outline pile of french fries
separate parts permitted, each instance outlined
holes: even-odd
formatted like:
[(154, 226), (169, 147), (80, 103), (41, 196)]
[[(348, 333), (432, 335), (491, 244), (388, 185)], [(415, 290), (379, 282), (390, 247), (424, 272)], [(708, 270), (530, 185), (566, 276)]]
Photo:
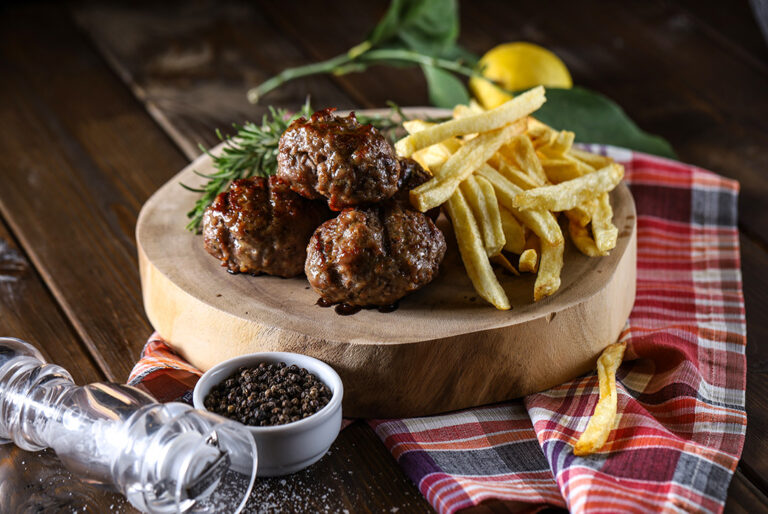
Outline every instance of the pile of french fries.
[[(433, 178), (410, 192), (410, 201), (422, 213), (441, 205), (452, 221), (463, 263), (478, 294), (500, 310), (510, 309), (511, 305), (493, 270), (492, 262), (515, 274), (522, 272), (537, 273), (533, 294), (534, 302), (555, 293), (560, 287), (560, 273), (563, 267), (564, 237), (557, 217), (564, 212), (572, 241), (581, 252), (591, 257), (607, 255), (616, 245), (618, 231), (612, 222), (613, 213), (608, 194), (623, 178), (624, 168), (607, 157), (589, 153), (573, 147), (574, 132), (555, 130), (529, 116), (546, 102), (544, 88), (538, 87), (520, 95), (498, 107), (487, 111), (475, 103), (455, 107), (452, 120), (437, 124), (415, 119), (404, 123), (408, 135), (395, 144), (399, 156), (413, 158), (432, 174)], [(517, 269), (510, 260), (513, 253), (517, 262)]]

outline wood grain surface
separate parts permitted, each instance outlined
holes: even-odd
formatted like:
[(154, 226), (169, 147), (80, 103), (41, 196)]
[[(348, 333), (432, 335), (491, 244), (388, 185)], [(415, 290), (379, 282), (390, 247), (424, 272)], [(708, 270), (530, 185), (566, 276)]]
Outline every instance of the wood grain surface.
[[(1, 235), (27, 262), (26, 272), (13, 262), (15, 299), (0, 284), (0, 325), (7, 335), (22, 335), (39, 342), (50, 357), (87, 379), (103, 375), (123, 381), (150, 328), (142, 312), (132, 234), (139, 207), (153, 191), (198, 153), (196, 143), (215, 144), (214, 128), (227, 129), (231, 123), (260, 117), (265, 108), (244, 103), (244, 89), (286, 66), (332, 57), (360, 41), (385, 9), (387, 2), (229, 2), (210, 2), (74, 3), (71, 12), (54, 2), (0, 6), (0, 148), (0, 215), (10, 233)], [(744, 454), (730, 487), (726, 512), (762, 512), (767, 510), (768, 414), (768, 304), (766, 204), (768, 151), (768, 52), (746, 2), (710, 2), (658, 0), (626, 3), (552, 1), (543, 9), (536, 3), (480, 1), (462, 3), (462, 43), (478, 54), (501, 42), (524, 39), (548, 46), (564, 58), (576, 82), (613, 97), (641, 127), (670, 139), (681, 159), (741, 181), (742, 264), (748, 328), (747, 440)], [(430, 508), (366, 425), (356, 424), (341, 434), (332, 453), (334, 476), (317, 472), (304, 479), (334, 491), (334, 510), (381, 512), (423, 512)], [(293, 108), (311, 91), (316, 104), (355, 108), (379, 106), (389, 98), (407, 106), (426, 103), (426, 88), (418, 72), (375, 69), (366, 74), (301, 80), (270, 96), (268, 102)], [(490, 501), (475, 512), (514, 512), (518, 506)], [(2, 465), (18, 466), (35, 455), (3, 454)], [(42, 467), (22, 475), (27, 487), (36, 487)], [(96, 500), (85, 511), (109, 512), (113, 502)], [(282, 511), (279, 506), (261, 501), (256, 509)], [(283, 488), (299, 492), (303, 485), (289, 480)], [(76, 487), (72, 478), (63, 477), (64, 487)], [(77, 345), (90, 357), (77, 357)]]

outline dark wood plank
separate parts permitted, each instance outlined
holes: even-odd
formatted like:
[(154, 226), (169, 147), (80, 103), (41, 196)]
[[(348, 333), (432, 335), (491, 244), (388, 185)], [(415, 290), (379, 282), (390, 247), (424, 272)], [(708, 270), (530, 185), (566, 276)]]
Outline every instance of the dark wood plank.
[[(52, 297), (27, 257), (20, 249), (4, 223), (0, 219), (0, 335), (6, 337), (15, 337), (29, 342), (41, 350), (48, 361), (62, 366), (70, 372), (77, 383), (82, 384), (103, 380), (104, 377)], [(0, 132), (7, 130), (7, 126), (0, 124)]]
[(70, 23), (61, 23), (67, 14), (57, 5), (36, 4), (18, 8), (0, 20), (0, 94), (15, 101), (0, 103), (0, 151), (5, 156), (0, 165), (4, 185), (0, 190), (0, 210), (108, 379), (124, 381), (151, 329), (145, 318), (139, 290), (134, 235), (135, 220), (143, 201), (159, 186), (185, 164), (186, 160)]
[(672, 0), (673, 3), (683, 8), (688, 16), (692, 17), (702, 26), (712, 32), (714, 36), (720, 39), (721, 44), (733, 47), (742, 53), (744, 57), (753, 61), (756, 66), (768, 66), (768, 43), (761, 33), (749, 1), (715, 2), (703, 2), (699, 0)]
[(392, 512), (405, 513), (432, 512), (431, 508), (415, 486), (402, 472), (391, 455), (368, 425), (359, 421), (343, 430), (327, 455), (312, 467), (287, 477), (258, 479), (248, 507), (255, 512), (336, 512), (371, 513)]
[(0, 446), (0, 495), (2, 501), (0, 510), (5, 513), (40, 513), (44, 512), (67, 513), (95, 513), (132, 514), (140, 512), (133, 508), (122, 495), (92, 486), (84, 483), (65, 469), (53, 452), (49, 450), (33, 453), (22, 450), (11, 444)]
[[(215, 144), (214, 128), (228, 129), (234, 123), (258, 119), (266, 112), (266, 105), (253, 106), (246, 100), (246, 91), (286, 67), (301, 64), (308, 60), (307, 55), (281, 33), (250, 3), (228, 1), (177, 2), (158, 4), (81, 3), (75, 7), (74, 14), (80, 25), (86, 29), (113, 67), (146, 105), (149, 111), (190, 159), (200, 154), (198, 143)], [(307, 96), (340, 108), (352, 108), (357, 106), (327, 77), (299, 80), (269, 97), (270, 104), (297, 110)]]
[(743, 514), (768, 511), (768, 496), (756, 486), (753, 482), (747, 479), (738, 468), (729, 487), (729, 492), (725, 507), (724, 512), (730, 514)]
[(741, 236), (741, 249), (743, 282), (747, 319), (747, 379), (746, 400), (748, 416), (747, 435), (740, 467), (748, 479), (752, 480), (762, 491), (768, 492), (768, 322), (765, 315), (768, 310), (768, 276), (765, 271), (768, 267), (768, 253), (765, 247), (757, 244), (747, 237)]

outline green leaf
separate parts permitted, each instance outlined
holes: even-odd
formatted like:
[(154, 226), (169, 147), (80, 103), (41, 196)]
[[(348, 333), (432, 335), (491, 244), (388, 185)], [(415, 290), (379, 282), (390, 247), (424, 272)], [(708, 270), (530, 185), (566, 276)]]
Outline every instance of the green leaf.
[(533, 116), (554, 128), (573, 131), (578, 142), (614, 145), (664, 157), (677, 158), (670, 144), (661, 137), (649, 134), (640, 129), (615, 102), (599, 93), (578, 87), (570, 89), (546, 88), (547, 101)]
[(454, 75), (442, 69), (426, 65), (421, 67), (426, 78), (430, 101), (434, 106), (446, 108), (452, 108), (458, 104), (467, 104), (469, 101), (469, 96), (466, 88), (462, 82)]
[(456, 0), (393, 0), (384, 16), (370, 34), (368, 40), (374, 48), (384, 45), (391, 46), (403, 46), (417, 51), (434, 55), (440, 55), (453, 49), (459, 33), (459, 26), (458, 5)]

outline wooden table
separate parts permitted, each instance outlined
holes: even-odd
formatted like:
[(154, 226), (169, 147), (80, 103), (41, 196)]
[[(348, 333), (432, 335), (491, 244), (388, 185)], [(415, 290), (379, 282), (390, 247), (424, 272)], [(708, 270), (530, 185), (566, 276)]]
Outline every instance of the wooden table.
[[(41, 346), (49, 359), (68, 368), (80, 383), (101, 380), (124, 381), (151, 329), (143, 313), (133, 232), (138, 210), (151, 193), (199, 153), (197, 144), (213, 145), (215, 128), (260, 117), (265, 108), (247, 104), (245, 90), (287, 66), (333, 57), (362, 40), (386, 7), (386, 2), (255, 2), (92, 3), (0, 6), (0, 334), (20, 337)], [(741, 181), (740, 221), (744, 286), (749, 335), (747, 405), (749, 421), (745, 451), (730, 487), (727, 512), (768, 510), (768, 317), (768, 129), (768, 50), (745, 2), (703, 4), (690, 0), (623, 3), (589, 2), (464, 2), (461, 43), (478, 54), (503, 41), (529, 40), (550, 48), (564, 59), (578, 84), (601, 91), (616, 100), (642, 128), (668, 138), (682, 159)], [(363, 512), (428, 512), (429, 506), (367, 425), (359, 422), (342, 432), (329, 455), (313, 468), (284, 480), (262, 480), (257, 487), (261, 499), (276, 487), (285, 492), (280, 504), (261, 504), (283, 512), (300, 509)], [(134, 512), (120, 497), (85, 486), (62, 470), (51, 453), (29, 454), (5, 445), (0, 450), (3, 489), (38, 510)], [(272, 94), (267, 102), (295, 109), (309, 93), (317, 107), (362, 108), (382, 106), (390, 98), (402, 105), (426, 104), (424, 81), (417, 71), (378, 69), (363, 75), (313, 78), (295, 82)], [(472, 510), (504, 513), (506, 505), (492, 501)]]

